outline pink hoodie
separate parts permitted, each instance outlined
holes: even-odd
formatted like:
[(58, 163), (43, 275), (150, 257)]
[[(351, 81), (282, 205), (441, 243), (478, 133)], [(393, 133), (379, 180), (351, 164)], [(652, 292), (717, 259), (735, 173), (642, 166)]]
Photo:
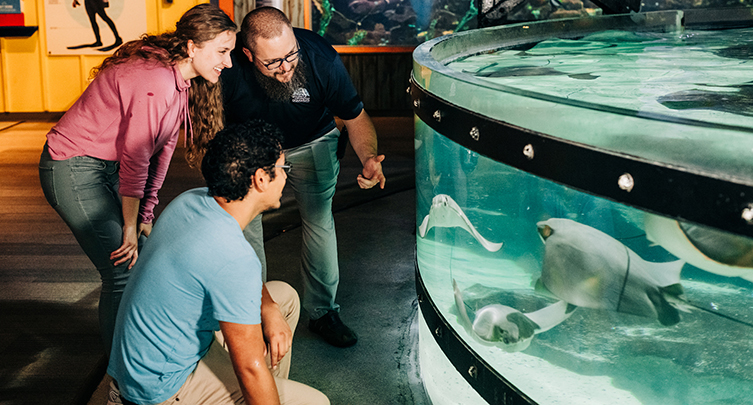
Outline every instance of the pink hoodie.
[(87, 156), (120, 163), (119, 176), (119, 191), (121, 195), (141, 199), (138, 222), (147, 223), (154, 221), (153, 209), (158, 202), (157, 193), (163, 183), (173, 153), (176, 146), (181, 122), (190, 131), (188, 108), (188, 90), (191, 82), (184, 80), (177, 66), (166, 67), (155, 61), (139, 59), (112, 66), (99, 73), (81, 96), (47, 135), (48, 149), (53, 160), (63, 160), (78, 156)]

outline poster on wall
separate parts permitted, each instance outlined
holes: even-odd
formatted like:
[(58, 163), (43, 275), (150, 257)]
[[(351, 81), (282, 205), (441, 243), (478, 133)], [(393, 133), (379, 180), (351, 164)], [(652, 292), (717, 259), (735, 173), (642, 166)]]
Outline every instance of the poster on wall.
[(109, 55), (123, 43), (138, 38), (146, 32), (146, 9), (144, 0), (45, 0), (47, 50), (49, 55)]

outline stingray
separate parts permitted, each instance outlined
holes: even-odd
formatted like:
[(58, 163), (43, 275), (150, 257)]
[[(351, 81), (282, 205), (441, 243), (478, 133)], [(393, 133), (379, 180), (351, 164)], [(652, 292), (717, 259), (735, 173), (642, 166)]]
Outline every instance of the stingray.
[(596, 229), (568, 219), (555, 218), (537, 223), (538, 231), (546, 243), (541, 277), (536, 285), (543, 287), (556, 297), (576, 306), (608, 310), (657, 319), (662, 325), (669, 326), (680, 322), (679, 310), (688, 311), (689, 307), (684, 301), (684, 292), (680, 282), (680, 274), (684, 261), (657, 263), (646, 261), (619, 241)]
[(682, 260), (698, 268), (711, 273), (729, 277), (739, 277), (753, 282), (753, 240), (707, 227), (678, 221), (660, 216), (646, 213), (644, 217), (644, 226), (647, 238), (652, 242), (659, 245)]
[(657, 98), (657, 102), (668, 108), (675, 110), (686, 110), (693, 109), (712, 110), (746, 116), (753, 116), (753, 85), (749, 84), (742, 84), (733, 86), (723, 86), (730, 88), (736, 88), (740, 91), (735, 92), (703, 90), (690, 90), (671, 93)]
[(455, 301), (461, 322), (473, 337), (485, 344), (496, 346), (507, 352), (516, 352), (524, 350), (529, 346), (535, 335), (547, 331), (570, 317), (575, 308), (562, 300), (541, 309), (530, 313), (523, 313), (511, 307), (499, 304), (486, 305), (475, 312), (474, 321), (470, 319), (463, 297), (454, 279), (453, 284)]
[(468, 71), (464, 70), (463, 73), (469, 73), (475, 76), (480, 77), (498, 78), (505, 77), (549, 76), (557, 76), (566, 75), (571, 78), (581, 80), (593, 80), (599, 77), (589, 73), (569, 74), (549, 67), (529, 66), (516, 66), (512, 67), (498, 67), (495, 69), (482, 69), (478, 71)]
[(419, 236), (425, 237), (429, 230), (434, 227), (441, 227), (445, 228), (454, 227), (458, 227), (467, 231), (486, 249), (491, 252), (495, 252), (502, 247), (502, 243), (494, 243), (489, 241), (479, 234), (479, 233), (456, 202), (450, 196), (443, 194), (439, 194), (433, 198), (429, 213), (424, 219), (418, 229)]

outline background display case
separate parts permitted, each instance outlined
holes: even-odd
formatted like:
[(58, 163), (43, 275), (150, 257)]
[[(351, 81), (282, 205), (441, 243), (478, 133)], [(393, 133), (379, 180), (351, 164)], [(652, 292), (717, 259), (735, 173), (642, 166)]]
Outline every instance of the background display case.
[(317, 32), (329, 41), (332, 45), (413, 47), (427, 40), (443, 35), (467, 30), (476, 27), (477, 9), (473, 0), (312, 0), (311, 29)]
[(415, 135), (417, 214), (417, 291), (421, 311), (420, 358), (423, 381), (434, 403), (569, 404), (746, 404), (753, 399), (753, 112), (751, 108), (753, 31), (750, 9), (702, 11), (663, 11), (526, 23), (474, 30), (428, 41), (415, 49), (411, 93), (416, 120)]

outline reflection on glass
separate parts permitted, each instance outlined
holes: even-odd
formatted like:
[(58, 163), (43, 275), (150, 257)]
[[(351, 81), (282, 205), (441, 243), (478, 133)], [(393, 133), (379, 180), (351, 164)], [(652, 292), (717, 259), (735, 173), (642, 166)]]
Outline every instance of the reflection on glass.
[[(516, 23), (569, 18), (577, 18), (602, 15), (601, 3), (588, 0), (312, 0), (312, 29), (327, 39), (332, 45), (393, 46), (413, 46), (440, 36), (476, 28)], [(683, 10), (713, 8), (753, 8), (753, 0), (663, 0), (643, 2), (638, 6), (637, 1), (625, 0), (605, 2), (617, 12), (623, 13), (632, 8), (638, 8), (640, 12), (667, 10)]]
[[(753, 48), (753, 28), (727, 30), (662, 33), (606, 31), (574, 39), (552, 38), (521, 49), (507, 49), (457, 60), (446, 67), (476, 81), (470, 84), (450, 78), (432, 78), (430, 90), (468, 109), (506, 122), (561, 138), (680, 167), (699, 173), (708, 173), (719, 178), (750, 178), (753, 165), (753, 88), (750, 81), (753, 76), (753, 64), (749, 63)], [(710, 142), (709, 139), (724, 139), (726, 142)]]
[(453, 62), (448, 67), (492, 83), (542, 93), (560, 98), (617, 107), (637, 113), (654, 113), (683, 118), (706, 120), (714, 123), (753, 126), (753, 86), (750, 82), (753, 68), (748, 62), (753, 55), (753, 28), (718, 31), (702, 31), (684, 30), (680, 32), (666, 33), (611, 31), (600, 32), (576, 39), (564, 39), (554, 38), (527, 46), (523, 49), (506, 49), (491, 53), (473, 56)]
[(658, 0), (650, 1), (651, 0), (641, 2), (640, 11), (643, 12), (665, 10), (677, 10), (700, 9), (705, 9), (712, 8), (716, 9), (723, 8), (734, 8), (753, 7), (753, 1), (749, 0)]
[(503, 376), (540, 404), (743, 404), (753, 397), (753, 264), (753, 240), (661, 217), (567, 188), (485, 158), (454, 143), (417, 120), (416, 129), (417, 193), (417, 263), (429, 295), (460, 336)]

